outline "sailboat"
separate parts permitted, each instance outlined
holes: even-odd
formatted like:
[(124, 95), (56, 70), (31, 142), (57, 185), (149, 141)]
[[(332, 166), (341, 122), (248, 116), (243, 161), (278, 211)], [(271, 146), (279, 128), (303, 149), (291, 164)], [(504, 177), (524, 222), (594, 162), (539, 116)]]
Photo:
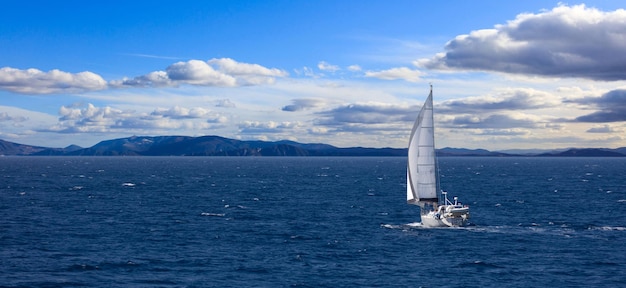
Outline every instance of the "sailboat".
[(420, 206), (421, 224), (425, 227), (458, 227), (467, 225), (469, 217), (469, 207), (458, 202), (458, 198), (454, 196), (453, 201), (448, 200), (447, 193), (440, 188), (434, 142), (433, 90), (431, 85), (429, 95), (420, 111), (418, 116), (412, 129), (408, 149), (407, 178), (407, 203)]

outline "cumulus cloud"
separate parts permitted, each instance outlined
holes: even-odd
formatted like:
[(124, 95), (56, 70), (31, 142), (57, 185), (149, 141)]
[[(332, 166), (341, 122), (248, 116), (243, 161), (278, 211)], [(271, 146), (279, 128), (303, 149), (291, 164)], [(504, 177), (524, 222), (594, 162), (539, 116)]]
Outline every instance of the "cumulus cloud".
[(335, 65), (332, 65), (324, 61), (322, 61), (317, 64), (318, 69), (319, 69), (323, 71), (334, 72), (340, 70), (339, 66)]
[(85, 104), (79, 103), (74, 105), (62, 106), (59, 110), (59, 121), (51, 127), (41, 130), (48, 132), (71, 133), (82, 133), (93, 132), (104, 133), (114, 131), (123, 131), (128, 132), (132, 131), (141, 132), (145, 130), (157, 129), (161, 130), (184, 129), (206, 129), (212, 127), (211, 124), (217, 123), (220, 124), (227, 122), (227, 118), (224, 116), (204, 108), (188, 108), (176, 106), (169, 108), (158, 108), (150, 113), (145, 113), (129, 110), (122, 110), (107, 106), (105, 107), (97, 107), (90, 103)]
[(303, 127), (302, 123), (297, 121), (293, 122), (287, 121), (281, 122), (269, 121), (265, 122), (253, 121), (244, 121), (238, 125), (241, 133), (246, 134), (252, 134), (275, 133), (282, 133), (286, 131)]
[(228, 99), (219, 99), (221, 100), (217, 100), (216, 107), (230, 108), (234, 108), (236, 107), (235, 103), (234, 103)]
[(535, 14), (520, 14), (514, 20), (502, 25), (497, 25), (492, 29), (472, 31), (469, 35), (460, 35), (446, 44), (445, 51), (430, 59), (419, 60), (420, 66), (433, 69), (452, 69), (494, 71), (510, 73), (562, 77), (577, 77), (598, 80), (626, 80), (626, 25), (626, 10), (620, 9), (609, 12), (587, 7), (583, 4), (574, 6), (560, 5), (550, 10)]
[(386, 80), (397, 80), (402, 79), (411, 82), (418, 82), (423, 74), (420, 70), (415, 70), (405, 67), (401, 67), (399, 68), (393, 68), (388, 70), (376, 71), (367, 71), (364, 76), (367, 77), (376, 78)]
[(506, 128), (504, 129), (478, 129), (475, 134), (474, 132), (473, 134), (478, 135), (499, 136), (518, 136), (529, 135), (530, 131), (526, 129), (514, 128)]
[[(560, 98), (549, 93), (530, 89), (503, 89), (491, 95), (482, 97), (475, 97), (446, 101), (436, 105), (438, 127), (467, 130), (471, 133), (485, 135), (516, 136), (527, 135), (531, 129), (548, 129), (555, 130), (562, 129), (561, 125), (551, 124), (548, 116), (540, 116), (519, 112), (526, 110), (534, 110), (559, 106), (563, 102)], [(338, 107), (328, 110), (316, 113), (318, 117), (315, 121), (316, 127), (324, 127), (325, 131), (358, 133), (367, 131), (369, 133), (405, 133), (410, 129), (410, 125), (414, 122), (420, 107), (416, 106), (394, 105), (383, 103), (358, 103)]]
[(56, 69), (46, 72), (36, 69), (28, 69), (24, 70), (8, 67), (0, 68), (0, 89), (23, 94), (43, 94), (72, 93), (105, 89), (107, 85), (106, 81), (100, 76), (94, 73), (88, 71), (77, 73), (72, 73), (61, 71)]
[(360, 71), (363, 69), (358, 65), (351, 65), (347, 67), (348, 70), (354, 72)]
[(125, 78), (121, 80), (114, 80), (110, 82), (111, 86), (116, 87), (121, 87), (125, 86), (130, 87), (163, 87), (170, 86), (174, 85), (170, 79), (167, 72), (163, 71), (155, 71), (149, 73), (145, 75), (139, 76), (132, 79)]
[(207, 123), (227, 123), (227, 117), (213, 111), (200, 107), (188, 108), (175, 106), (170, 108), (158, 108), (153, 111), (149, 116), (155, 117), (159, 117), (175, 119), (205, 119)]
[(167, 76), (172, 82), (204, 86), (235, 86), (236, 82), (235, 78), (231, 76), (216, 70), (206, 62), (198, 60), (192, 60), (185, 62), (178, 62), (171, 65), (165, 71)]
[(497, 92), (495, 95), (490, 95), (478, 97), (472, 97), (445, 101), (436, 107), (438, 113), (454, 113), (458, 114), (465, 113), (476, 113), (503, 110), (519, 110), (538, 109), (556, 107), (562, 103), (561, 99), (549, 93), (532, 89), (520, 88), (522, 89), (508, 89)]
[(115, 88), (126, 87), (168, 87), (186, 84), (190, 85), (205, 86), (230, 87), (252, 85), (273, 84), (277, 77), (285, 77), (289, 75), (285, 71), (273, 68), (267, 68), (257, 64), (242, 63), (228, 58), (222, 58), (205, 61), (195, 60), (175, 63), (169, 66), (163, 71), (154, 71), (140, 76), (107, 82), (100, 75), (87, 71), (73, 74), (55, 69), (47, 72), (36, 69), (30, 69), (22, 70), (9, 67), (0, 68), (0, 89), (23, 94), (46, 94), (73, 93), (100, 90), (111, 87)]
[(274, 83), (276, 77), (285, 77), (288, 75), (285, 71), (273, 68), (267, 68), (257, 64), (241, 63), (229, 58), (223, 58), (219, 59), (212, 59), (207, 61), (195, 60), (174, 63), (166, 68), (165, 71), (156, 71), (143, 75), (132, 78), (125, 78), (120, 80), (111, 81), (111, 85), (115, 87), (150, 87), (173, 86), (184, 84), (203, 86), (232, 87), (239, 86), (269, 84)]
[(59, 123), (50, 129), (51, 131), (72, 133), (81, 132), (107, 132), (109, 127), (114, 126), (116, 122), (120, 119), (127, 117), (128, 114), (123, 111), (109, 107), (97, 107), (90, 103), (86, 105), (81, 104), (77, 104), (69, 106), (62, 106), (59, 110)]
[(534, 128), (539, 127), (538, 123), (540, 120), (528, 115), (512, 115), (495, 114), (486, 116), (472, 115), (463, 115), (454, 117), (450, 124), (455, 127), (465, 128), (494, 129), (524, 128)]
[(616, 133), (623, 132), (623, 130), (621, 129), (616, 128), (609, 125), (602, 125), (604, 126), (593, 127), (587, 130), (586, 132), (591, 133)]
[(407, 107), (378, 103), (367, 103), (365, 104), (352, 104), (339, 107), (330, 110), (316, 113), (322, 117), (317, 120), (318, 124), (331, 125), (343, 125), (347, 123), (376, 124), (386, 124), (394, 122), (399, 122), (414, 121), (420, 108), (414, 107)]
[(626, 90), (618, 89), (606, 93), (600, 97), (588, 97), (573, 101), (582, 104), (589, 105), (598, 109), (598, 111), (582, 116), (576, 118), (575, 121), (580, 122), (590, 122), (594, 123), (609, 122), (617, 122), (626, 121)]
[(324, 103), (324, 101), (320, 99), (304, 98), (302, 99), (293, 99), (291, 105), (284, 106), (282, 109), (283, 111), (292, 112), (304, 110), (313, 108), (318, 107)]
[(288, 76), (288, 72), (275, 68), (267, 68), (257, 64), (241, 63), (229, 58), (221, 58), (219, 59), (212, 59), (206, 62), (214, 66), (221, 72), (236, 78), (238, 85), (252, 85), (269, 84), (274, 83), (276, 77), (284, 77)]
[(160, 116), (172, 118), (177, 119), (185, 119), (202, 118), (211, 113), (210, 110), (199, 107), (191, 108), (187, 108), (176, 106), (168, 109), (158, 108), (150, 114), (156, 116)]

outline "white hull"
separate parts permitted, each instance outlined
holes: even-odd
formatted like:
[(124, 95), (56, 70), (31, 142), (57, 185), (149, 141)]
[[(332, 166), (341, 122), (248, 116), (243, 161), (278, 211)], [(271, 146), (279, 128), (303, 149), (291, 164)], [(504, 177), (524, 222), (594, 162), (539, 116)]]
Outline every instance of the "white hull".
[(427, 214), (421, 216), (421, 222), (423, 227), (433, 228), (436, 227), (449, 227), (440, 219), (436, 219), (433, 215)]
[(431, 228), (434, 227), (460, 227), (468, 225), (469, 214), (469, 210), (466, 206), (462, 209), (448, 209), (453, 211), (452, 212), (444, 213), (443, 214), (432, 211), (421, 215), (422, 226)]

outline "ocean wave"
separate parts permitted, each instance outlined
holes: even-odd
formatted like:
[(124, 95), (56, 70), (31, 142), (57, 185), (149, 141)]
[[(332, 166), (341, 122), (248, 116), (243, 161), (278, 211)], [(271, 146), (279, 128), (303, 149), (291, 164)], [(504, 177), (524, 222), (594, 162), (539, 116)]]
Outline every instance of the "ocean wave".
[(225, 213), (215, 213), (203, 212), (199, 215), (204, 216), (220, 217), (224, 217), (225, 215)]

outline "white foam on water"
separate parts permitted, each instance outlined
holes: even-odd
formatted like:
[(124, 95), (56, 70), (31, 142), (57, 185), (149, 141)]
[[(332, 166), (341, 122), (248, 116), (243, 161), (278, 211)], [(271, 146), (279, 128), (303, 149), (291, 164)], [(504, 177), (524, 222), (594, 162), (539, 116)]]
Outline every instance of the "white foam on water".
[(608, 231), (626, 231), (626, 227), (622, 227), (618, 226), (615, 227), (611, 226), (601, 226), (599, 227), (590, 227), (589, 230), (593, 230)]
[(389, 229), (397, 229), (404, 230), (407, 228), (423, 228), (422, 223), (418, 222), (414, 222), (416, 223), (400, 224), (381, 224), (381, 227)]
[(203, 212), (202, 211), (201, 216), (206, 216), (219, 217), (223, 217), (226, 215), (223, 213), (215, 213)]
[(398, 229), (399, 227), (399, 225), (385, 224), (381, 224), (381, 227), (389, 229)]

